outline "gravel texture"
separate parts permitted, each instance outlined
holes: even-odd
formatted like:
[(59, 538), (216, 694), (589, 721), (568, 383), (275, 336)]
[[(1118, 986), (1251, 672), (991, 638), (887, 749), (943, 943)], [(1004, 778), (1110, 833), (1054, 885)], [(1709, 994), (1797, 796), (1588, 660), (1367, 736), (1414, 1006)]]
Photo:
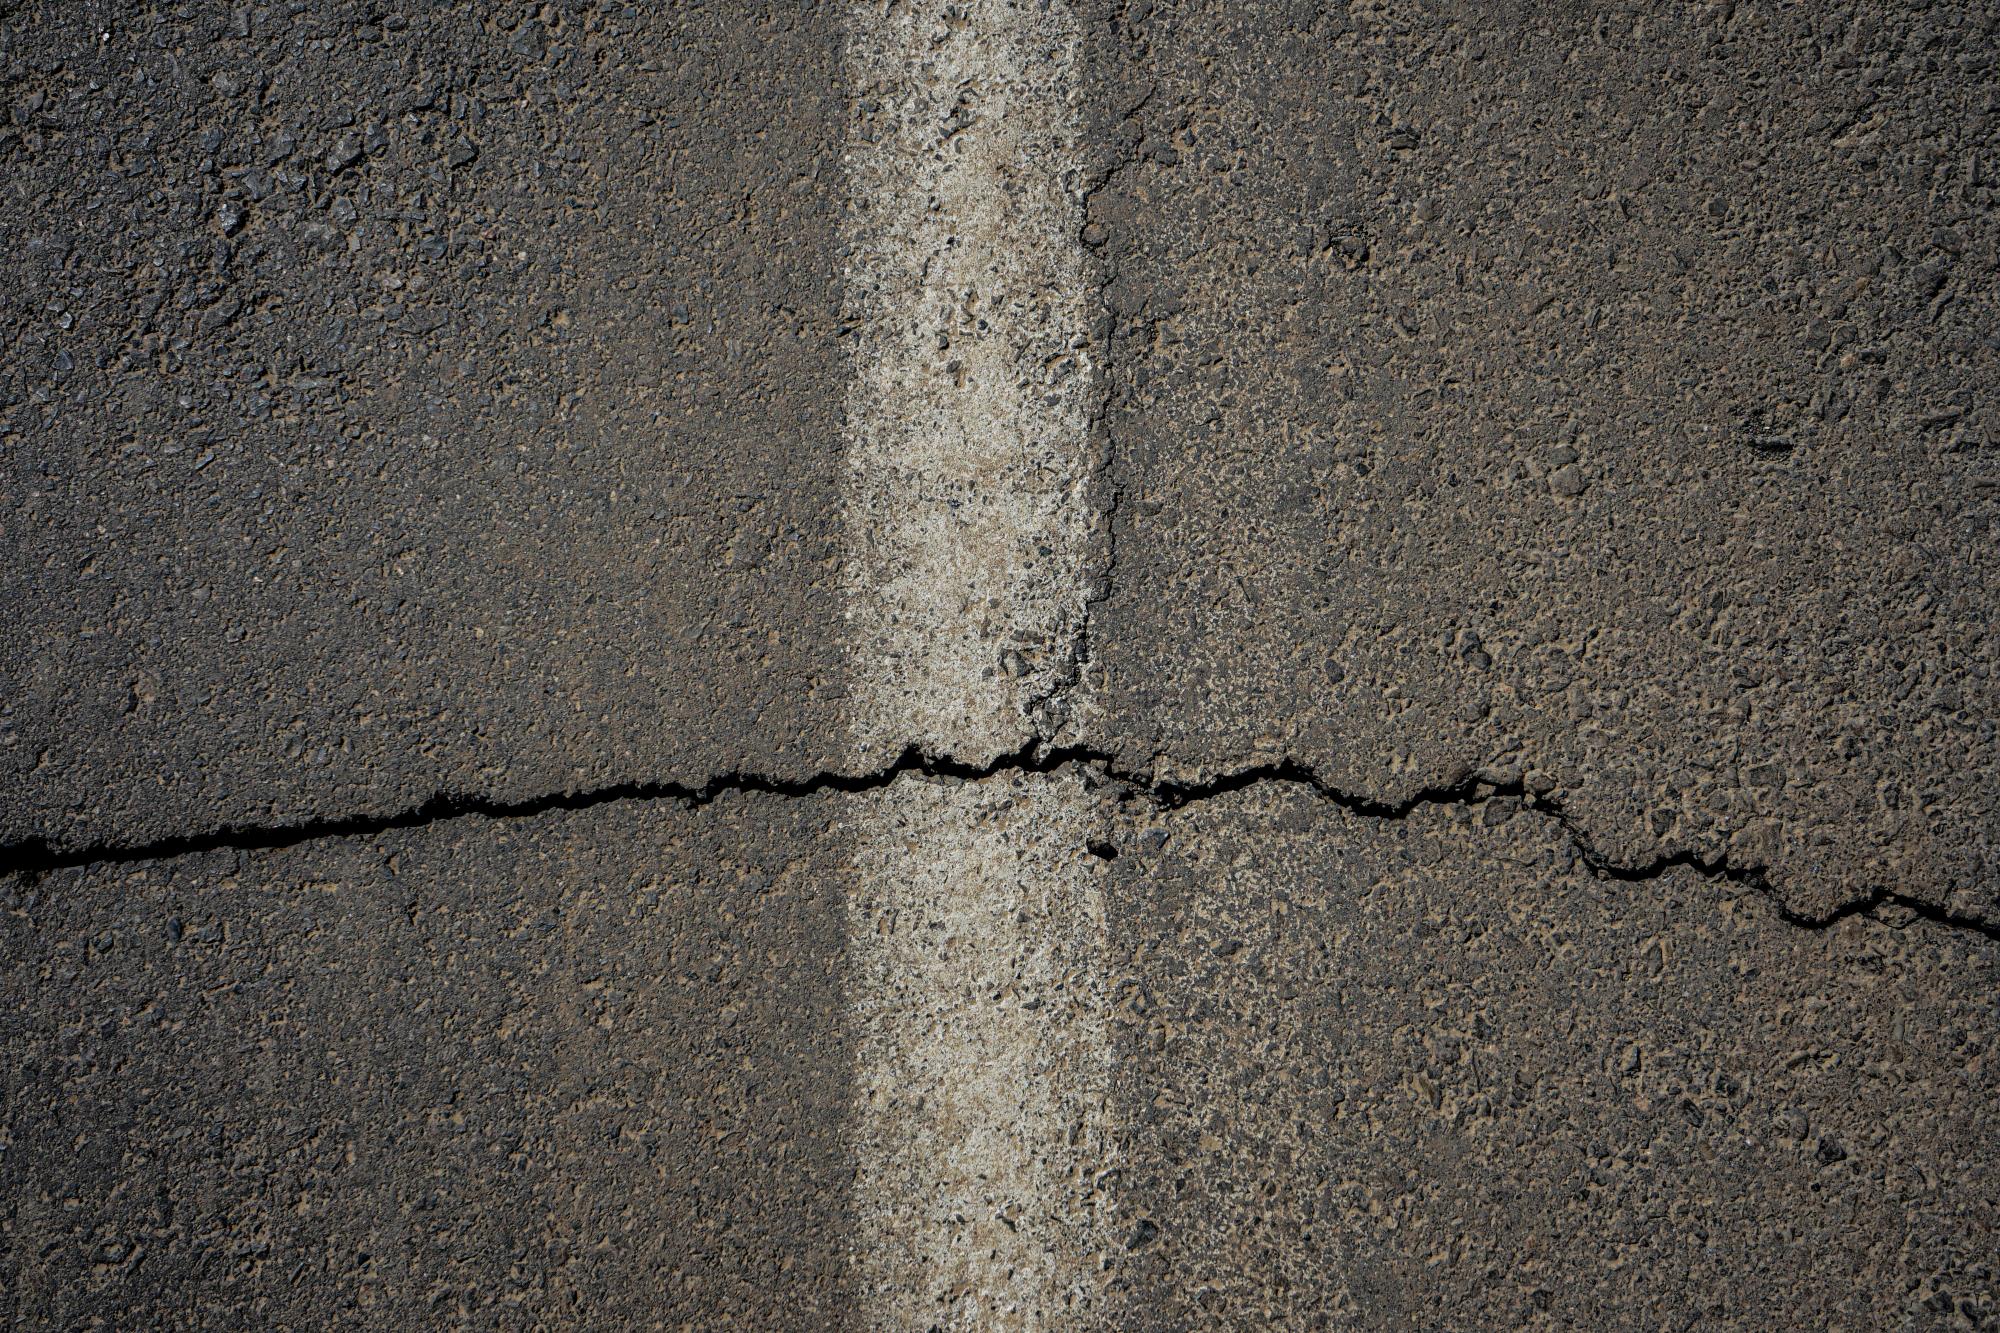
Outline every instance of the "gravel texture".
[(516, 799), (637, 779), (692, 779), (739, 768), (811, 773), (838, 759), (840, 404), (846, 380), (833, 237), (842, 191), (837, 38), (828, 15), (784, 10), (750, 24), (728, 9), (452, 6), (423, 16), (361, 5), (199, 6), (194, 18), (46, 2), (0, 20), (7, 97), (0, 235), (13, 257), (0, 280), (0, 420), (10, 612), (0, 640), (0, 838), (75, 847), (147, 841), (217, 826), (403, 810), (441, 792)]
[(1386, 6), (1359, 11), (1264, 3), (1128, 5), (1100, 34), (1096, 97), (1106, 158), (1085, 236), (1109, 262), (1116, 574), (1091, 631), (1108, 690), (1104, 739), (1131, 764), (1200, 775), (1290, 756), (1348, 792), (1394, 800), (1478, 772), (1547, 789), (1606, 859), (1634, 867), (1677, 856), (1766, 870), (1796, 911), (1819, 916), (1883, 884), (1998, 924), (1995, 599), (1996, 251), (1992, 139), (2000, 106), (1989, 5)]

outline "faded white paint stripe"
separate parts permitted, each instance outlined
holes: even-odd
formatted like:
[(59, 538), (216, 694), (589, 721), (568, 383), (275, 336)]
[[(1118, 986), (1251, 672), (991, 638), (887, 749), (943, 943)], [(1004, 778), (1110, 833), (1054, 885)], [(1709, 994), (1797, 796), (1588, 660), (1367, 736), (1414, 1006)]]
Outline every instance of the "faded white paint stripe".
[(1076, 86), (1079, 34), (1068, 6), (1043, 0), (924, 0), (851, 10), (846, 57), (857, 116), (848, 160), (847, 313), (859, 342), (847, 412), (851, 551), (844, 584), (854, 661), (855, 739), (863, 757), (891, 756), (915, 737), (933, 751), (978, 764), (1016, 748), (1031, 734), (1038, 703), (1061, 691), (1081, 629), (1093, 522), (1087, 501), (1092, 370), (1088, 339), (1091, 299), (1080, 241), (1082, 165)]
[(1099, 866), (1084, 849), (1097, 815), (1077, 774), (1015, 776), (974, 783), (913, 779), (867, 795), (858, 811), (857, 890), (852, 902), (850, 1017), (858, 1034), (858, 1270), (867, 1328), (1021, 1330), (1088, 1327), (1096, 1310), (1107, 1229), (1105, 1114), (1109, 1045), (1101, 968), (1103, 908)]
[[(980, 764), (1059, 727), (1081, 629), (1093, 523), (1088, 509), (1091, 301), (1082, 251), (1076, 21), (1066, 5), (1048, 0), (923, 0), (850, 9), (846, 57), (856, 116), (848, 161), (847, 284), (856, 371), (848, 404), (849, 542), (845, 572), (856, 758), (883, 763), (910, 745)], [(849, 1005), (858, 1047), (856, 1269), (869, 1329), (1024, 1329), (1088, 1326), (1102, 1272), (1104, 1120), (1109, 1054), (1102, 985), (1102, 867), (1084, 849), (1098, 815), (1078, 777), (1014, 775), (978, 783), (906, 780), (854, 800)]]

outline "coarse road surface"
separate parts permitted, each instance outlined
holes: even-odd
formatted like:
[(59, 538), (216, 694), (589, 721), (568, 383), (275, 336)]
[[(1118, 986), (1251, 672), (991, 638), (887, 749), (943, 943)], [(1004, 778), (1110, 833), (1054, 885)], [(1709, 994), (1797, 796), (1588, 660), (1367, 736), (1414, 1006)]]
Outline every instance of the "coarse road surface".
[(479, 0), (19, 0), (0, 20), (0, 1315), (17, 1328), (2000, 1330), (2000, 9), (1992, 3), (1147, 0)]

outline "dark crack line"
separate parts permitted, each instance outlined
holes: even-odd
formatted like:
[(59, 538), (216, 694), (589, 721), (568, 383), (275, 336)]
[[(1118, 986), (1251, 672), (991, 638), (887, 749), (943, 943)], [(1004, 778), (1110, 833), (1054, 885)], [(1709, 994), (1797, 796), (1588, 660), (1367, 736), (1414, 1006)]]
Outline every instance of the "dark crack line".
[(1495, 799), (1521, 799), (1523, 812), (1554, 820), (1588, 872), (1600, 879), (1623, 883), (1646, 883), (1683, 868), (1704, 878), (1739, 884), (1769, 899), (1782, 922), (1803, 930), (1824, 931), (1854, 916), (1877, 917), (1881, 908), (1894, 907), (1941, 926), (1968, 931), (2000, 943), (2000, 923), (1992, 923), (1879, 886), (1816, 917), (1790, 907), (1770, 881), (1765, 867), (1732, 865), (1726, 857), (1705, 858), (1688, 851), (1667, 854), (1637, 865), (1621, 864), (1602, 854), (1557, 800), (1530, 793), (1520, 781), (1493, 784), (1472, 777), (1454, 784), (1424, 788), (1404, 800), (1391, 802), (1343, 792), (1300, 763), (1288, 760), (1254, 767), (1196, 784), (1152, 784), (1123, 779), (1169, 809), (1268, 783), (1305, 785), (1320, 798), (1365, 819), (1404, 820), (1421, 807), (1435, 805), (1479, 805)]
[(1342, 791), (1296, 760), (1274, 761), (1191, 782), (1159, 780), (1120, 768), (1110, 753), (1079, 745), (1052, 746), (1035, 738), (985, 764), (973, 764), (911, 746), (887, 767), (861, 774), (826, 772), (792, 780), (751, 773), (720, 774), (698, 785), (667, 782), (631, 782), (512, 801), (442, 794), (392, 814), (339, 816), (268, 825), (235, 825), (135, 844), (104, 843), (65, 849), (36, 838), (0, 846), (0, 873), (35, 877), (59, 870), (141, 863), (215, 851), (274, 851), (328, 838), (363, 837), (477, 817), (504, 822), (619, 803), (672, 802), (696, 810), (732, 794), (761, 794), (789, 798), (875, 791), (912, 775), (975, 783), (1012, 773), (1046, 775), (1075, 768), (1166, 813), (1262, 786), (1295, 786), (1359, 818), (1397, 822), (1429, 806), (1476, 806), (1502, 799), (1520, 800), (1522, 812), (1554, 820), (1585, 870), (1602, 880), (1644, 883), (1683, 869), (1708, 879), (1739, 884), (1770, 900), (1780, 921), (1801, 930), (1823, 931), (1855, 916), (1878, 918), (1883, 908), (1896, 908), (1919, 919), (2000, 942), (2000, 926), (1879, 886), (1817, 917), (1792, 909), (1772, 885), (1764, 868), (1679, 851), (1636, 865), (1619, 864), (1600, 854), (1559, 803), (1528, 791), (1522, 782), (1493, 783), (1473, 778), (1421, 789), (1402, 800), (1390, 801)]
[(1563, 826), (1565, 833), (1593, 874), (1603, 879), (1620, 882), (1640, 882), (1655, 879), (1676, 869), (1687, 869), (1707, 878), (1724, 880), (1750, 887), (1770, 900), (1779, 918), (1791, 926), (1810, 931), (1826, 931), (1852, 916), (1878, 917), (1881, 908), (1894, 907), (1910, 912), (1913, 916), (1942, 926), (1969, 931), (2000, 943), (2000, 923), (1992, 923), (1879, 886), (1816, 917), (1790, 907), (1769, 881), (1765, 868), (1732, 866), (1725, 858), (1707, 859), (1690, 852), (1679, 852), (1660, 857), (1638, 866), (1619, 865), (1595, 853), (1585, 836), (1557, 808), (1550, 812)]
[(1992, 923), (1878, 886), (1865, 895), (1835, 908), (1818, 918), (1795, 912), (1775, 895), (1771, 895), (1779, 917), (1788, 924), (1808, 930), (1825, 930), (1852, 916), (1878, 917), (1880, 908), (1891, 907), (1907, 911), (1914, 917), (1943, 926), (1975, 933), (2000, 943), (2000, 923)]
[(404, 811), (378, 815), (345, 815), (266, 825), (238, 824), (141, 843), (104, 843), (64, 849), (37, 838), (0, 845), (0, 873), (35, 874), (80, 867), (137, 863), (214, 851), (283, 849), (318, 840), (372, 835), (474, 817), (515, 821), (550, 813), (581, 811), (616, 803), (672, 802), (698, 809), (730, 794), (765, 794), (798, 799), (826, 793), (860, 793), (885, 787), (910, 774), (976, 782), (1009, 771), (1049, 772), (1070, 760), (1051, 761), (1035, 741), (986, 765), (975, 765), (909, 747), (886, 768), (860, 774), (822, 773), (794, 780), (751, 773), (724, 773), (697, 785), (668, 782), (627, 782), (512, 801), (472, 795), (438, 794)]

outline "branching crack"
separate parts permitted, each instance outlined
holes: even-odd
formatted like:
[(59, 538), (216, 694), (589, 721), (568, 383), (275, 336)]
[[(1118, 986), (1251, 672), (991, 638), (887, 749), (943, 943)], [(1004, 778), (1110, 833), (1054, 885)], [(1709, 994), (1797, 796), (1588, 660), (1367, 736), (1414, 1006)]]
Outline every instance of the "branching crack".
[(1891, 907), (1928, 922), (2000, 941), (2000, 926), (1880, 886), (1817, 917), (1791, 909), (1770, 883), (1765, 869), (1679, 852), (1630, 866), (1601, 855), (1557, 801), (1530, 793), (1521, 782), (1493, 783), (1470, 777), (1392, 801), (1342, 791), (1296, 760), (1272, 761), (1193, 782), (1156, 779), (1121, 769), (1110, 753), (1080, 745), (1052, 746), (1035, 738), (985, 764), (972, 764), (911, 746), (886, 767), (860, 774), (828, 772), (792, 779), (749, 773), (721, 773), (698, 785), (667, 782), (629, 782), (514, 801), (441, 794), (403, 811), (388, 814), (336, 816), (267, 825), (233, 825), (141, 843), (104, 843), (64, 849), (37, 838), (0, 846), (0, 874), (35, 876), (64, 869), (149, 862), (205, 852), (278, 850), (324, 839), (360, 837), (465, 819), (516, 820), (619, 803), (670, 802), (695, 810), (734, 794), (762, 794), (788, 798), (874, 791), (914, 775), (974, 783), (1013, 773), (1045, 775), (1076, 768), (1166, 812), (1263, 786), (1294, 785), (1362, 819), (1399, 821), (1428, 806), (1478, 806), (1494, 800), (1519, 799), (1523, 812), (1554, 820), (1586, 870), (1603, 879), (1627, 883), (1651, 881), (1679, 869), (1742, 885), (1770, 899), (1781, 921), (1804, 930), (1826, 930), (1853, 916), (1872, 917)]

